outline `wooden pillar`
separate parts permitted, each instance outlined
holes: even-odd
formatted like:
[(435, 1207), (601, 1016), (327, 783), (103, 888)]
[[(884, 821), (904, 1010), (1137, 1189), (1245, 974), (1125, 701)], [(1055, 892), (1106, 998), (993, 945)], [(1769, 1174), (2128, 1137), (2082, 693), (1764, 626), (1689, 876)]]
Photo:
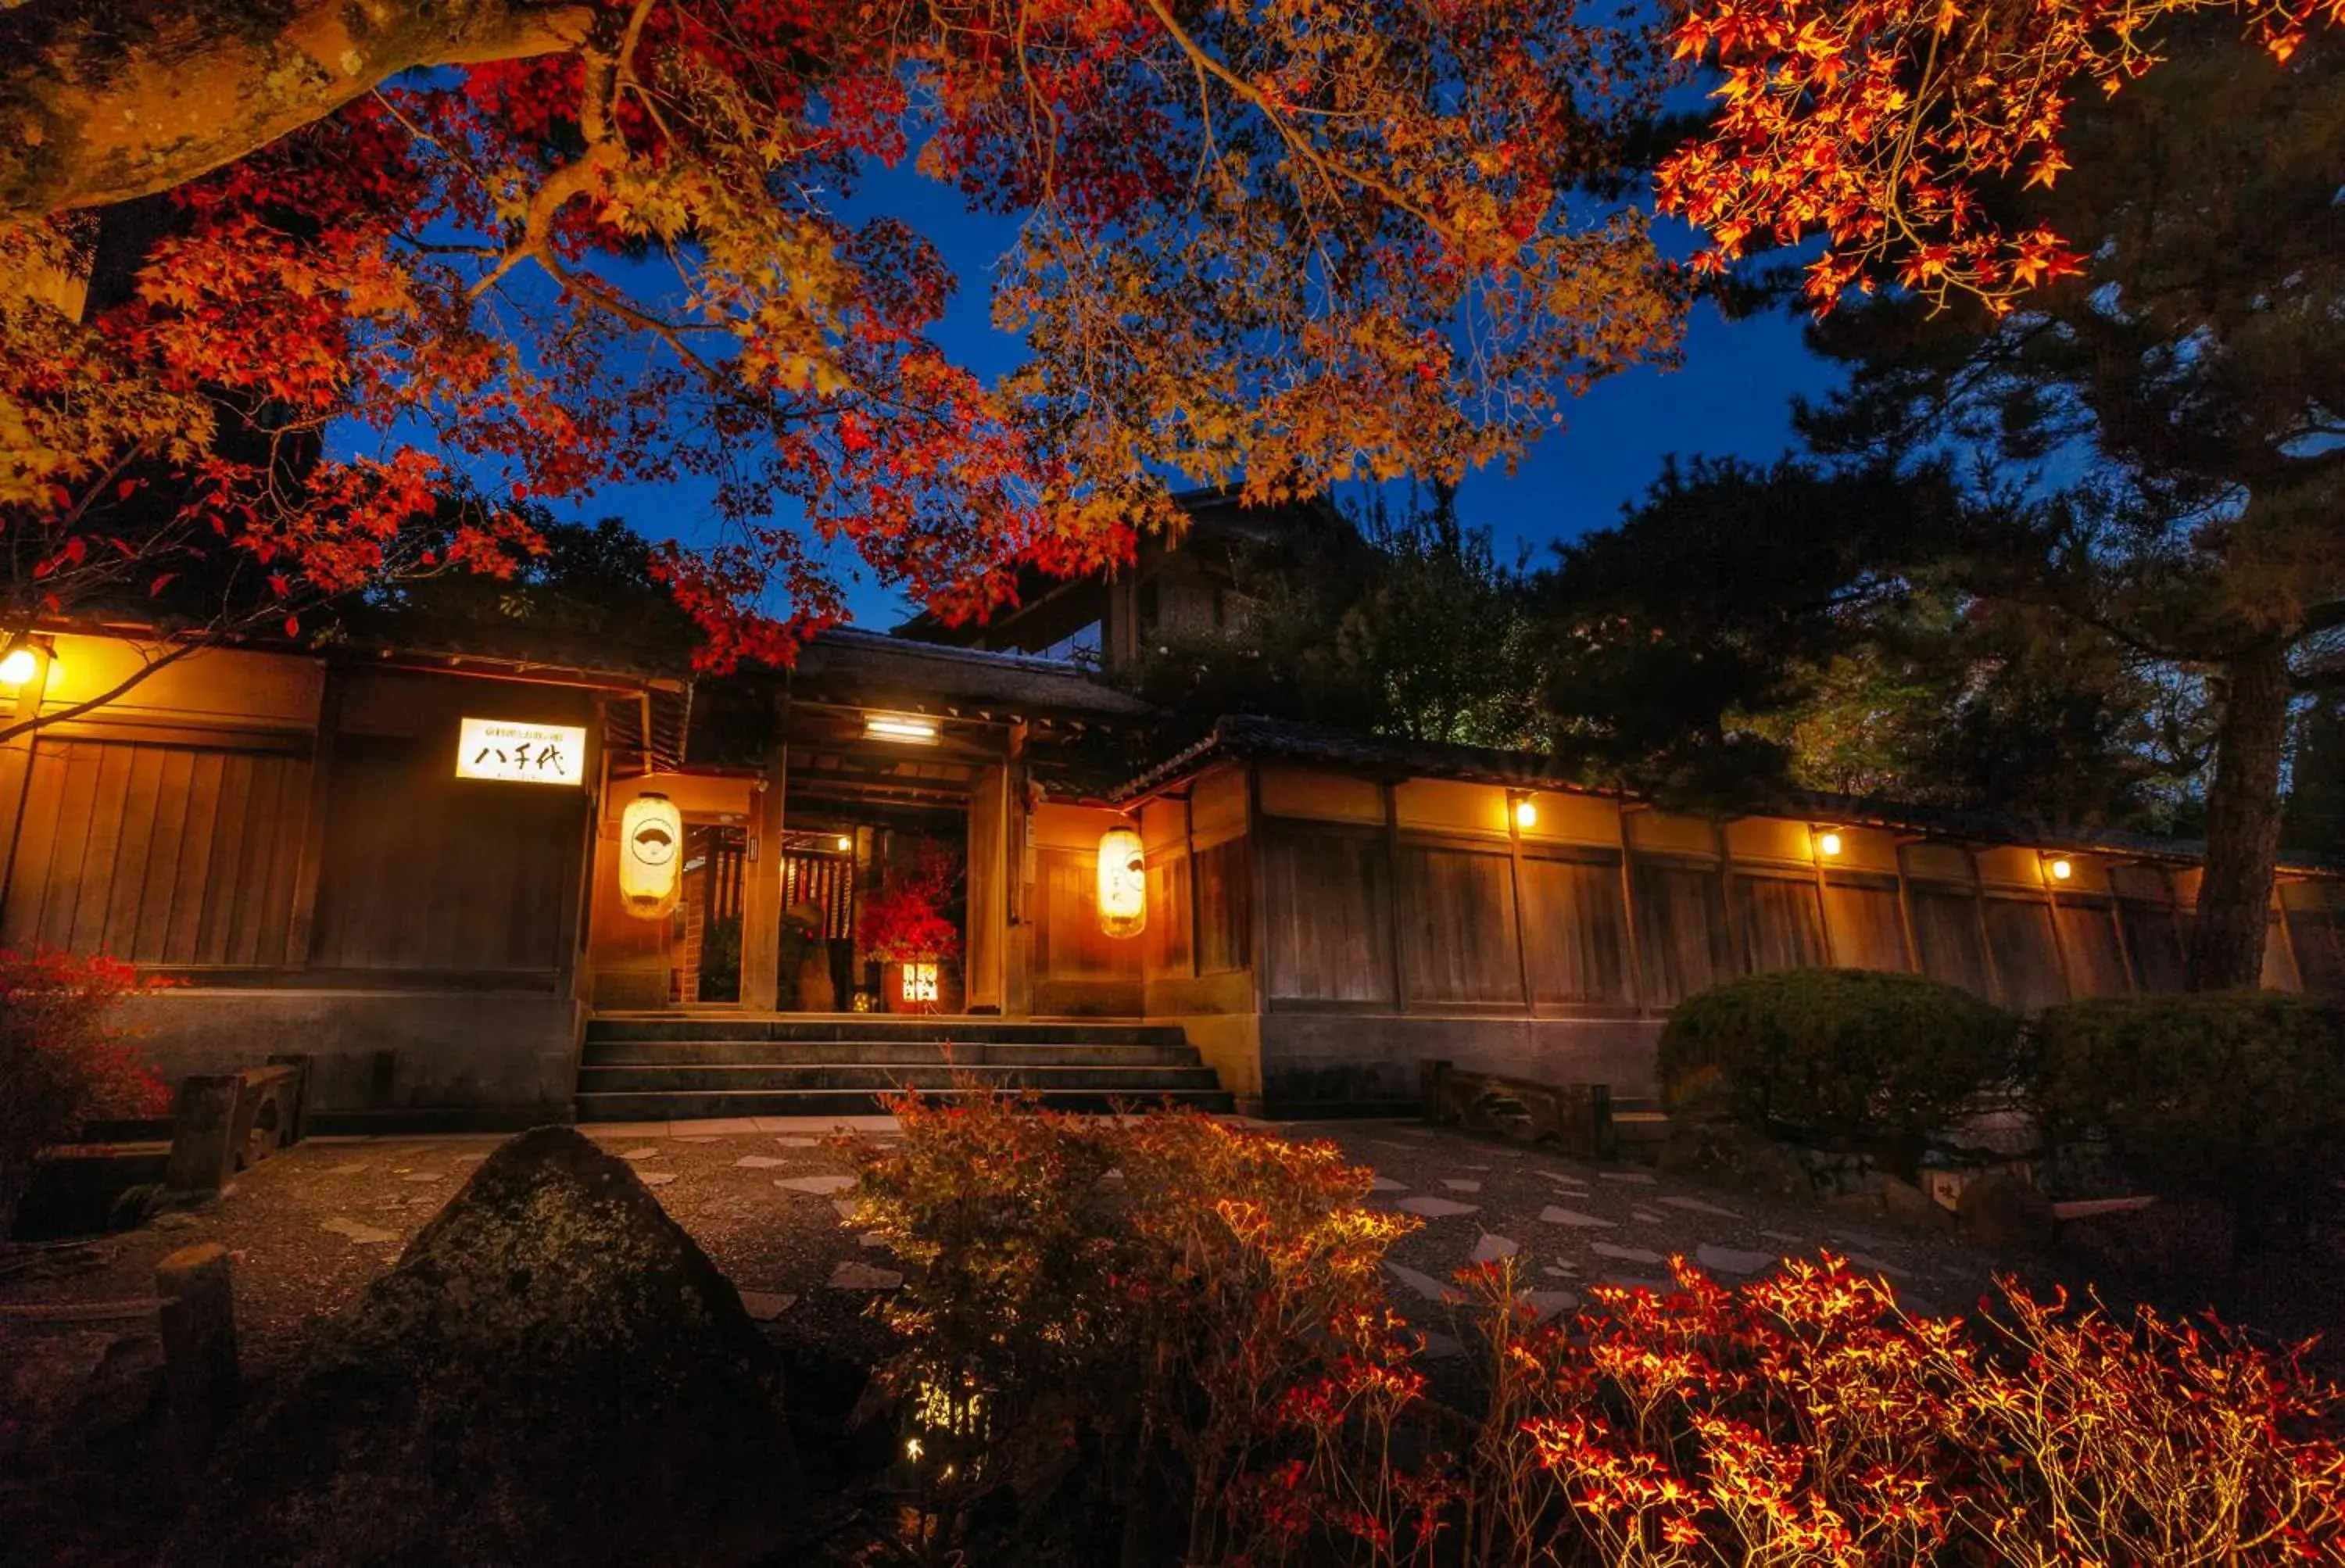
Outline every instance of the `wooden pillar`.
[(1639, 910), (1634, 889), (1634, 871), (1630, 822), (1631, 808), (1616, 801), (1616, 819), (1619, 847), (1619, 871), (1622, 897), (1622, 916), (1631, 1004), (1639, 1013), (1648, 1011), (1650, 1004), (1643, 986), (1641, 941), (1639, 926)]
[(1817, 844), (1818, 834), (1811, 825), (1808, 829), (1813, 880), (1818, 897), (1817, 910), (1822, 947), (1826, 968), (1842, 967), (1832, 930), (1829, 908), (1829, 886), (1823, 857)]
[[(0, 898), (5, 898), (29, 784), (35, 734), (28, 731), (0, 745)], [(38, 716), (52, 661), (48, 648), (29, 644), (38, 664), (32, 677), (18, 687), (5, 710), (10, 725), (30, 722)]]
[(1401, 910), (1404, 860), (1398, 823), (1396, 786), (1387, 779), (1382, 786), (1385, 816), (1387, 881), (1388, 971), (1395, 1012), (1404, 1013), (1408, 1011), (1403, 957), (1405, 941)]
[(1976, 850), (1965, 848), (1964, 854), (1970, 874), (1978, 933), (1982, 947), (1982, 962), (1991, 1000), (2004, 1006), (2012, 1006), (2011, 999), (2005, 994), (1995, 959), (1990, 928), (1986, 914), (1986, 901)]
[(1515, 933), (1518, 946), (1518, 977), (1523, 1009), (1527, 1016), (1536, 1012), (1528, 946), (1528, 934), (1524, 899), (1524, 857), (1517, 800), (1530, 799), (1528, 790), (1519, 796), (1508, 791), (1506, 797), (1506, 814), (1510, 847), (1510, 875)]
[(1926, 973), (1913, 912), (1910, 881), (1906, 860), (1906, 841), (1900, 840), (1893, 845), (1896, 881), (1896, 893), (1903, 946), (1905, 953), (1908, 972), (1918, 975)]
[(770, 750), (759, 788), (753, 792), (746, 850), (742, 930), (741, 1007), (749, 1012), (774, 1012), (777, 1007), (784, 832), (789, 754), (786, 730), (788, 698), (783, 698), (784, 736)]
[(2078, 1000), (2079, 996), (2059, 917), (2060, 910), (2049, 869), (2039, 853), (2037, 860), (2039, 882), (2043, 890), (2056, 961), (2060, 968), (2065, 1000)]
[(310, 959), (330, 797), (330, 784), (342, 690), (336, 668), (330, 665), (323, 668), (310, 760), (310, 777), (285, 957), (289, 968), (308, 968)]

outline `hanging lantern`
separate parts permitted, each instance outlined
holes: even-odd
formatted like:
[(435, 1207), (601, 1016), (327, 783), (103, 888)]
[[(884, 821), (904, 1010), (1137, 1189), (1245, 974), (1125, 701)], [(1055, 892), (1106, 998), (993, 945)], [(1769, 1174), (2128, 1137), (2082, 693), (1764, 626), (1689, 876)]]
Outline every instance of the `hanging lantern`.
[(645, 793), (629, 801), (622, 814), (618, 879), (623, 905), (628, 914), (645, 919), (662, 919), (673, 910), (678, 897), (684, 831), (680, 812), (670, 799), (660, 793)]
[(1146, 906), (1143, 850), (1139, 833), (1128, 827), (1117, 827), (1103, 834), (1098, 849), (1098, 906), (1101, 930), (1112, 939), (1138, 936), (1146, 927)]

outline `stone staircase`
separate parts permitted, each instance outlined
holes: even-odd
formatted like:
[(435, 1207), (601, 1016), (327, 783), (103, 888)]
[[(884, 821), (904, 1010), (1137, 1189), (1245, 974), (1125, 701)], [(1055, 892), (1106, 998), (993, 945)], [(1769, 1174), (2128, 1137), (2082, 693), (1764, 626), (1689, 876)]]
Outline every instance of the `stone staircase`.
[(1171, 1102), (1218, 1113), (1232, 1109), (1231, 1098), (1177, 1026), (1018, 1020), (846, 1015), (750, 1015), (672, 1013), (597, 1015), (587, 1025), (574, 1108), (579, 1122), (628, 1122), (757, 1115), (846, 1115), (880, 1110), (879, 1095), (906, 1088), (946, 1096), (969, 1084), (996, 1092), (1030, 1090), (1054, 1109), (1097, 1111)]

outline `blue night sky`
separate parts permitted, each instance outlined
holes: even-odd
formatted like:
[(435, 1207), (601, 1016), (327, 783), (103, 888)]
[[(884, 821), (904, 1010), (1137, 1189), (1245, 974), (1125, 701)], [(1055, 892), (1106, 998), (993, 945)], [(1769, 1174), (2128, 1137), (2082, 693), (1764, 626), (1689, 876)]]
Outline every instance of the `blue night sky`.
[[(1690, 324), (1683, 367), (1671, 372), (1643, 371), (1610, 378), (1562, 409), (1564, 426), (1535, 444), (1511, 476), (1495, 468), (1474, 474), (1460, 491), (1460, 511), (1467, 523), (1492, 528), (1503, 561), (1527, 544), (1538, 560), (1549, 544), (1617, 521), (1623, 504), (1639, 497), (1669, 454), (1736, 455), (1768, 461), (1792, 446), (1791, 398), (1817, 395), (1834, 384), (1836, 372), (1804, 349), (1799, 321), (1778, 313), (1729, 322), (1709, 305), (1700, 305)], [(900, 168), (880, 172), (840, 209), (850, 220), (881, 210), (903, 217), (934, 241), (960, 278), (960, 288), (937, 335), (946, 351), (981, 375), (995, 375), (1016, 361), (1019, 343), (991, 329), (989, 318), (989, 270), (1013, 233), (1010, 223), (964, 212), (956, 196)], [(571, 510), (581, 519), (619, 514), (649, 537), (705, 537), (715, 519), (705, 489), (683, 484), (615, 487)], [(909, 613), (905, 600), (856, 570), (851, 552), (839, 552), (837, 568), (855, 579), (849, 598), (858, 622), (882, 630)], [(1690, 231), (1674, 220), (1660, 219), (1656, 228), (1665, 249), (1682, 255), (1692, 249)]]

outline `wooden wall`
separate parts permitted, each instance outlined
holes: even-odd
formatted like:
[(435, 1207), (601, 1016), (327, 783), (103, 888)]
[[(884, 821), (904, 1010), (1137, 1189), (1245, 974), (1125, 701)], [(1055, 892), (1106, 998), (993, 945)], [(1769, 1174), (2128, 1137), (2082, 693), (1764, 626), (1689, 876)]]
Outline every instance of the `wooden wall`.
[(1114, 939), (1101, 930), (1097, 901), (1097, 847), (1101, 834), (1127, 820), (1121, 813), (1047, 802), (1033, 812), (1034, 881), (1024, 908), (1030, 928), (1030, 1007), (1041, 1015), (1138, 1015), (1143, 1011), (1142, 950), (1146, 935)]
[[(158, 671), (123, 702), (39, 732), (25, 755), (22, 801), (0, 902), (0, 940), (107, 952), (197, 982), (293, 986), (431, 983), (553, 986), (573, 954), (589, 790), (454, 779), (457, 718), (470, 713), (592, 725), (594, 708), (585, 693), (520, 683), (368, 670), (331, 676), (318, 659), (222, 651), (198, 654)], [(137, 665), (138, 649), (113, 639), (65, 637), (46, 699), (53, 708), (97, 694)]]
[[(1756, 817), (1720, 824), (1588, 796), (1532, 793), (1533, 822), (1517, 817), (1518, 792), (1450, 780), (1379, 781), (1268, 762), (1260, 769), (1264, 994), (1272, 1009), (1579, 1016), (1665, 1012), (1683, 996), (1742, 973), (1829, 965), (1924, 973), (2025, 1010), (2076, 997), (2179, 990), (2192, 886), (2161, 868), (2069, 854), (2070, 877), (2055, 880), (2034, 849), (1904, 842), (1882, 829), (1835, 827), (1839, 852), (1824, 854), (1820, 828)], [(2294, 989), (2296, 970), (2345, 990), (2345, 889), (2333, 882), (2294, 881), (2285, 891), (2266, 983)]]

